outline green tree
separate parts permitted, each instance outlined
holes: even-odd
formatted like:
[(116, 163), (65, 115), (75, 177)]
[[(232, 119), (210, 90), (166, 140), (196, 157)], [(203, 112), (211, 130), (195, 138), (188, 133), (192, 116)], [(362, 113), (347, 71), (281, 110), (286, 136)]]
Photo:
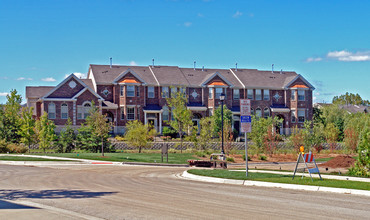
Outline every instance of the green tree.
[(345, 110), (341, 109), (340, 109), (338, 105), (329, 105), (322, 108), (323, 112), (323, 115), (322, 113), (325, 122), (324, 125), (325, 127), (330, 123), (334, 124), (335, 126), (338, 130), (338, 137), (337, 135), (338, 141), (342, 141), (344, 137), (344, 127), (346, 119), (349, 115)]
[(36, 120), (32, 117), (33, 113), (33, 107), (30, 108), (26, 107), (27, 108), (22, 108), (21, 116), (23, 116), (19, 119), (20, 125), (20, 130), (17, 131), (21, 138), (22, 143), (24, 143), (27, 147), (28, 145), (28, 150), (30, 153), (30, 145), (36, 142), (37, 139), (35, 129)]
[(15, 143), (19, 143), (21, 138), (19, 134), (20, 128), (20, 124), (19, 119), (21, 118), (20, 114), (21, 106), (22, 99), (20, 94), (17, 94), (17, 90), (11, 90), (10, 94), (6, 95), (7, 100), (6, 104), (2, 106), (2, 110), (0, 112), (0, 139), (4, 139), (8, 142)]
[(100, 138), (97, 137), (93, 135), (93, 130), (91, 126), (88, 126), (84, 124), (82, 124), (78, 130), (77, 138), (76, 143), (76, 147), (82, 150), (89, 152), (93, 152), (97, 153), (99, 151), (99, 147), (101, 146)]
[(109, 138), (109, 133), (112, 127), (112, 123), (110, 123), (106, 117), (106, 116), (101, 114), (99, 108), (94, 105), (94, 103), (92, 103), (92, 107), (90, 110), (89, 115), (86, 119), (86, 125), (91, 128), (91, 135), (96, 137), (96, 138), (100, 140), (101, 146), (101, 151), (103, 157), (104, 155), (104, 143), (107, 142), (108, 136)]
[(251, 139), (253, 143), (252, 147), (255, 149), (257, 154), (263, 152), (264, 150), (264, 143), (265, 137), (268, 131), (268, 129), (273, 129), (271, 128), (281, 123), (282, 119), (272, 118), (271, 117), (265, 118), (260, 118), (254, 115), (252, 117), (252, 130), (248, 135), (250, 139)]
[(135, 121), (129, 121), (126, 126), (125, 140), (132, 146), (138, 148), (140, 154), (143, 147), (146, 147), (150, 137), (149, 131), (150, 131), (148, 126), (143, 124), (139, 121), (137, 120), (133, 120)]
[(288, 142), (290, 146), (293, 146), (296, 151), (299, 152), (300, 147), (304, 145), (304, 136), (303, 129), (301, 129), (296, 126), (291, 129), (291, 134), (288, 139)]
[(370, 123), (369, 123), (362, 132), (359, 144), (358, 145), (358, 158), (355, 164), (355, 166), (349, 169), (350, 174), (359, 176), (370, 177)]
[(187, 101), (187, 97), (185, 93), (183, 93), (181, 88), (179, 92), (178, 90), (173, 97), (171, 94), (171, 98), (166, 98), (166, 100), (168, 104), (171, 109), (171, 113), (173, 117), (174, 120), (170, 120), (169, 123), (171, 127), (175, 130), (176, 130), (180, 137), (180, 144), (181, 152), (182, 154), (183, 139), (183, 135), (187, 133), (188, 133), (189, 129), (192, 125), (192, 121), (191, 119), (192, 115), (191, 110), (188, 109), (186, 105)]
[(332, 152), (335, 148), (335, 146), (337, 142), (339, 131), (339, 130), (333, 123), (329, 123), (325, 128), (325, 136), (326, 140), (330, 147)]
[(311, 143), (313, 148), (319, 153), (323, 148), (323, 144), (325, 141), (324, 128), (323, 124), (317, 123), (316, 125), (315, 122), (312, 129), (311, 138)]
[(76, 137), (76, 135), (74, 131), (71, 126), (72, 124), (72, 122), (70, 118), (68, 118), (68, 119), (58, 138), (58, 143), (59, 147), (58, 151), (62, 153), (64, 152), (67, 153), (71, 152), (75, 147)]
[(369, 100), (363, 100), (360, 95), (356, 93), (356, 94), (346, 92), (346, 94), (338, 96), (334, 96), (332, 102), (333, 104), (348, 105), (346, 104), (359, 105), (367, 105), (369, 102)]
[(214, 121), (212, 117), (205, 117), (200, 120), (200, 131), (197, 144), (198, 149), (203, 151), (208, 149), (208, 147), (212, 140), (212, 135), (214, 127)]
[[(221, 105), (214, 111), (214, 115), (212, 117), (214, 121), (214, 135), (216, 135), (220, 134), (222, 121), (221, 112)], [(226, 105), (223, 105), (223, 113), (224, 121), (226, 121), (230, 122), (230, 125), (232, 122), (232, 114), (231, 110), (228, 109)]]
[(50, 148), (57, 137), (56, 137), (54, 129), (55, 129), (55, 125), (53, 121), (49, 120), (48, 119), (48, 115), (45, 111), (44, 113), (40, 118), (40, 119), (36, 121), (36, 131), (39, 141), (39, 148), (43, 150), (45, 154), (45, 150)]

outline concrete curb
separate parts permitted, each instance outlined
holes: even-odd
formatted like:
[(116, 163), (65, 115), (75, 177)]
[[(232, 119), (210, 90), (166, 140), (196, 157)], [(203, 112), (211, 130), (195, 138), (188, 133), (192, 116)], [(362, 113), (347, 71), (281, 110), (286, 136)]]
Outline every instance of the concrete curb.
[(328, 192), (335, 193), (348, 194), (366, 196), (370, 196), (370, 191), (363, 190), (349, 189), (339, 188), (327, 187), (315, 186), (301, 185), (293, 184), (277, 183), (257, 181), (247, 180), (236, 180), (219, 178), (202, 176), (191, 174), (185, 171), (180, 175), (183, 178), (193, 180), (206, 182), (219, 183), (239, 185), (250, 186), (254, 186), (267, 187), (300, 190), (313, 191)]

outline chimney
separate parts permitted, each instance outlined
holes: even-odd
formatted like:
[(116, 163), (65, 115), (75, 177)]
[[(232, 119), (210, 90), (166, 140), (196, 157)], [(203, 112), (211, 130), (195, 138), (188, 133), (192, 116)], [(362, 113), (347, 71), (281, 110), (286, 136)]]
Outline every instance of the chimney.
[(154, 68), (154, 57), (152, 60), (152, 68)]
[(194, 70), (196, 70), (196, 61), (194, 61)]
[(204, 71), (204, 66), (202, 66), (202, 71)]
[(110, 57), (110, 68), (112, 68), (112, 57)]
[(236, 65), (235, 70), (236, 72), (237, 70), (237, 66), (238, 64), (236, 62), (235, 67)]
[(272, 73), (274, 73), (274, 64), (272, 64)]

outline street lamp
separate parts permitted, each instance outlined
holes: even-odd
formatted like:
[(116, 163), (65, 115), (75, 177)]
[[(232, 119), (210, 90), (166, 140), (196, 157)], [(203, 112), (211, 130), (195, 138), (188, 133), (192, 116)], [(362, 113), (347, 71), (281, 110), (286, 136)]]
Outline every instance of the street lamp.
[(221, 130), (222, 142), (222, 146), (221, 144), (222, 148), (221, 153), (223, 155), (225, 154), (224, 149), (224, 137), (223, 122), (223, 103), (225, 99), (225, 94), (223, 93), (220, 94), (221, 108)]

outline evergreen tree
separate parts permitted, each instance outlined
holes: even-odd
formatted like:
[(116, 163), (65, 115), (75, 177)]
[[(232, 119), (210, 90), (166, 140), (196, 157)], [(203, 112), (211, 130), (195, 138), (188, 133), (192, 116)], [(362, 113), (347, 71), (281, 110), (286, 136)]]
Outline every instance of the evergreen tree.
[(68, 118), (68, 119), (63, 130), (61, 132), (58, 138), (58, 143), (59, 147), (58, 151), (62, 153), (64, 152), (67, 153), (71, 152), (75, 147), (76, 135), (74, 131), (71, 126), (72, 124), (72, 122), (70, 118)]
[(30, 145), (36, 142), (37, 139), (35, 129), (36, 120), (32, 117), (33, 113), (33, 107), (30, 108), (26, 107), (27, 108), (23, 108), (21, 114), (22, 116), (19, 121), (20, 121), (20, 130), (18, 130), (18, 134), (19, 136), (20, 134), (22, 143), (29, 147), (28, 148), (29, 152), (30, 152)]
[(57, 137), (56, 137), (54, 129), (55, 129), (55, 125), (54, 122), (48, 119), (48, 115), (45, 111), (44, 113), (40, 118), (40, 119), (36, 121), (36, 131), (39, 141), (39, 149), (41, 149), (45, 152), (46, 149), (50, 149), (52, 146)]
[(6, 96), (7, 100), (6, 104), (2, 106), (2, 108), (0, 111), (0, 139), (4, 139), (8, 142), (15, 143), (19, 143), (21, 138), (19, 134), (20, 128), (20, 123), (19, 119), (21, 118), (20, 114), (21, 106), (22, 99), (20, 94), (17, 94), (17, 90), (13, 90)]

